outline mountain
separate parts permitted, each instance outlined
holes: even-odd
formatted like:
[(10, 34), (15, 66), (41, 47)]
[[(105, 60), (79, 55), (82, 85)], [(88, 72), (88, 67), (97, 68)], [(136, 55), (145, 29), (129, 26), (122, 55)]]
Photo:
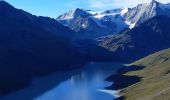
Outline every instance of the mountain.
[(20, 88), (29, 84), (32, 78), (35, 77), (48, 74), (52, 72), (66, 70), (79, 67), (86, 62), (85, 56), (78, 51), (73, 45), (72, 42), (76, 33), (64, 26), (59, 23), (54, 19), (49, 18), (40, 16), (38, 17), (19, 9), (15, 8), (6, 2), (4, 1), (0, 1), (0, 81), (0, 94), (8, 93), (9, 92)]
[(113, 9), (99, 12), (95, 12), (88, 10), (80, 9), (78, 8), (74, 10), (72, 10), (64, 14), (59, 16), (56, 20), (60, 22), (62, 24), (79, 33), (77, 37), (80, 38), (86, 38), (84, 39), (90, 38), (92, 39), (108, 35), (111, 35), (115, 33), (118, 33), (123, 30), (129, 28), (133, 28), (138, 25), (139, 25), (148, 20), (156, 16), (163, 15), (170, 16), (170, 4), (163, 4), (158, 2), (154, 0), (152, 0), (150, 3), (140, 4), (133, 8), (117, 9)]
[[(133, 65), (140, 67), (138, 66), (143, 66), (144, 68), (140, 70), (134, 71), (130, 71), (124, 74), (124, 75), (129, 76), (134, 76), (142, 78), (140, 80), (140, 81), (125, 88), (123, 88), (121, 93), (124, 98), (123, 100), (144, 100), (169, 100), (170, 98), (170, 83), (169, 85), (170, 77), (170, 49), (168, 48), (169, 49), (162, 50), (153, 54), (149, 55), (148, 56), (137, 61), (131, 64), (131, 65), (135, 66)], [(129, 66), (130, 69), (133, 66)], [(136, 91), (141, 91), (137, 93), (136, 92)], [(126, 80), (122, 80), (120, 81), (124, 81)]]
[(145, 22), (130, 30), (129, 29), (127, 30), (122, 31), (120, 34), (104, 37), (98, 39), (98, 42), (100, 46), (105, 48), (111, 51), (116, 55), (119, 57), (122, 57), (127, 60), (135, 60), (148, 55), (157, 51), (170, 47), (170, 31), (169, 33), (170, 26), (170, 18), (166, 16), (157, 16)]
[(163, 15), (170, 16), (170, 4), (163, 4), (158, 2), (154, 0), (153, 0), (149, 3), (141, 4), (137, 5), (137, 7), (131, 8), (128, 10), (128, 12), (123, 15), (124, 20), (125, 18), (126, 24), (127, 22), (130, 26), (130, 28), (134, 28), (132, 27), (139, 25), (144, 22), (156, 16)]
[[(95, 18), (91, 17), (93, 16), (95, 12), (85, 10), (77, 8), (77, 9), (69, 11), (69, 12), (64, 14), (64, 15), (59, 16), (57, 20), (61, 20), (59, 22), (64, 24), (66, 26), (70, 25), (70, 29), (71, 28), (78, 33), (72, 37), (74, 37), (73, 41), (72, 41), (74, 45), (82, 54), (86, 55), (86, 57), (92, 61), (106, 61), (115, 60), (114, 55), (113, 57), (112, 53), (105, 49), (97, 45), (96, 41), (93, 39), (95, 38), (102, 35), (103, 34), (100, 34), (101, 31), (105, 31), (99, 27), (98, 28), (99, 21), (98, 24), (93, 23), (94, 20), (95, 22)], [(122, 10), (120, 9), (116, 9), (118, 10), (109, 10), (101, 13), (102, 15), (103, 16), (110, 13), (118, 13)], [(86, 28), (85, 27), (85, 24), (83, 24), (83, 26), (80, 25), (80, 23), (85, 23), (90, 25)], [(82, 31), (82, 26), (83, 28), (87, 29), (87, 30), (83, 30)], [(91, 34), (92, 30), (93, 31), (96, 31), (92, 33), (94, 34)], [(97, 17), (99, 17), (99, 15), (94, 16)], [(87, 19), (89, 21), (86, 23)], [(118, 59), (121, 60), (118, 57), (116, 60)], [(92, 24), (90, 24), (91, 22), (92, 20)], [(96, 28), (95, 30), (93, 29)], [(92, 28), (89, 28), (90, 27)], [(96, 33), (97, 32), (99, 33)]]
[(120, 31), (123, 29), (127, 28), (128, 26), (124, 21), (121, 15), (125, 13), (127, 9), (117, 9), (109, 10), (102, 12), (95, 12), (88, 10), (81, 9), (77, 8), (77, 9), (69, 11), (69, 12), (64, 14), (60, 16), (56, 19), (58, 21), (62, 24), (79, 33), (78, 38), (87, 39), (93, 39), (102, 36), (108, 35), (119, 32)]

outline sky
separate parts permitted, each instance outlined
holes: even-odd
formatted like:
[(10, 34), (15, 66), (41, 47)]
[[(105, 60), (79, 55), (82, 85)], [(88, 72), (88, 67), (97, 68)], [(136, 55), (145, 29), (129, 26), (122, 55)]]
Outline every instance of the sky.
[[(79, 8), (81, 8), (89, 10), (98, 11), (110, 9), (117, 8), (133, 7), (137, 5), (137, 4), (150, 2), (153, 0), (4, 0), (6, 1), (12, 5), (17, 8), (22, 9), (31, 13), (38, 16), (46, 16), (50, 17), (55, 18), (60, 15), (72, 9)], [(162, 3), (170, 3), (170, 0), (156, 0)]]

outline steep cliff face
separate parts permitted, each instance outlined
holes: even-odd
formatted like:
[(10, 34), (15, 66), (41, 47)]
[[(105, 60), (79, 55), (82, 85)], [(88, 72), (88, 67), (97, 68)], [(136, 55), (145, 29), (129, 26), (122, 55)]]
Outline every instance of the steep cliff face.
[(123, 15), (124, 20), (125, 18), (126, 23), (127, 23), (131, 24), (131, 28), (132, 27), (139, 25), (144, 22), (156, 16), (162, 15), (169, 16), (170, 16), (170, 4), (163, 4), (158, 2), (154, 0), (152, 0), (152, 2), (144, 4), (140, 4), (136, 7), (129, 9), (129, 11)]

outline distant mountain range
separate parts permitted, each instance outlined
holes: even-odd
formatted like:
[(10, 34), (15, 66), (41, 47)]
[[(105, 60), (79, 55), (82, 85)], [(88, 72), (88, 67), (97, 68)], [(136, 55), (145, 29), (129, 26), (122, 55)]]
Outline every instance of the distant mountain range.
[(163, 15), (170, 16), (170, 4), (163, 4), (158, 2), (154, 0), (153, 0), (149, 3), (141, 4), (137, 5), (137, 7), (131, 8), (129, 8), (128, 12), (123, 15), (124, 19), (125, 19), (126, 23), (130, 24), (131, 29), (132, 28), (139, 25), (144, 22), (156, 16)]
[(78, 32), (79, 39), (80, 38), (89, 38), (97, 40), (99, 45), (113, 52), (116, 57), (123, 57), (123, 59), (129, 60), (129, 61), (141, 58), (151, 53), (170, 47), (169, 43), (170, 45), (169, 39), (170, 41), (169, 29), (170, 21), (169, 23), (170, 9), (170, 4), (163, 4), (158, 2), (154, 0), (152, 0), (150, 3), (140, 4), (133, 8), (117, 9), (108, 10), (101, 12), (93, 12), (89, 10), (85, 10), (81, 9), (78, 8), (62, 15), (57, 18), (57, 21), (68, 27), (74, 31)]
[(62, 24), (77, 32), (79, 32), (78, 36), (80, 37), (78, 38), (90, 38), (92, 39), (97, 38), (102, 36), (111, 35), (115, 33), (118, 33), (123, 30), (129, 28), (131, 29), (132, 28), (139, 25), (144, 22), (154, 17), (159, 15), (163, 15), (170, 16), (170, 4), (163, 4), (153, 0), (152, 2), (143, 4), (140, 4), (133, 8), (117, 9), (108, 10), (100, 12), (94, 12), (90, 10), (79, 9), (79, 8), (70, 11), (64, 14), (59, 16), (56, 20), (60, 22)]
[(105, 11), (100, 13), (94, 12), (87, 10), (77, 8), (77, 9), (69, 11), (69, 12), (62, 15), (57, 18), (57, 22), (58, 21), (64, 25), (69, 27), (71, 29), (75, 31), (80, 33), (79, 37), (84, 38), (94, 38), (111, 34), (121, 31), (123, 29), (128, 27), (125, 22), (124, 23), (122, 16), (120, 15), (124, 13), (123, 12), (122, 9), (117, 9)]
[(69, 11), (69, 12), (62, 15), (57, 18), (57, 22), (58, 21), (62, 24), (69, 27), (71, 29), (75, 31), (80, 33), (79, 38), (87, 39), (88, 38), (93, 39), (98, 37), (107, 35), (111, 34), (116, 33), (128, 27), (124, 21), (121, 15), (125, 13), (124, 12), (123, 9), (118, 9), (108, 10), (103, 12), (97, 13), (99, 12), (93, 12), (89, 10), (86, 10), (77, 8), (77, 9)]

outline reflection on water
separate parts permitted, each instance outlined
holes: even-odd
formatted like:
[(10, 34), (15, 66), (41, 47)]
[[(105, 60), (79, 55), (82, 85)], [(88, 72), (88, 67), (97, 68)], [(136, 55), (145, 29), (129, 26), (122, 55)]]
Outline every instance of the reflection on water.
[(34, 99), (35, 100), (113, 100), (115, 95), (114, 91), (105, 90), (104, 88), (112, 84), (110, 83), (105, 81), (105, 78), (109, 75), (115, 73), (116, 70), (121, 67), (121, 64), (109, 63), (88, 63), (90, 64), (86, 65), (80, 74), (72, 76), (71, 78), (65, 81), (58, 85), (54, 88), (48, 91), (42, 95)]

